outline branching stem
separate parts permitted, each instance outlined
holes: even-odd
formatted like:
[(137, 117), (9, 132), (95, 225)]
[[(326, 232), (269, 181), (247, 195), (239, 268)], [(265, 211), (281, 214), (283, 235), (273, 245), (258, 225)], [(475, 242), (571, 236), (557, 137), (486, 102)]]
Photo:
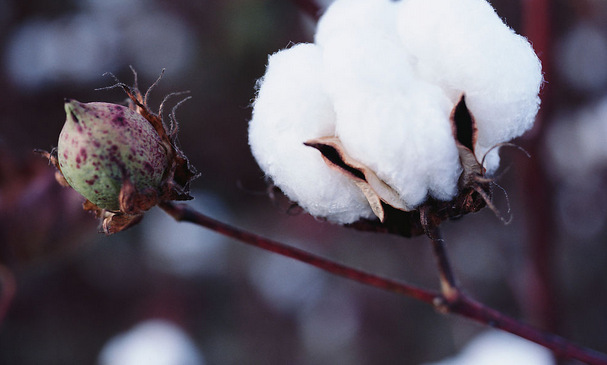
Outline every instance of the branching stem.
[(439, 272), (439, 276), (441, 288), (441, 292), (447, 304), (457, 302), (460, 296), (460, 291), (457, 286), (455, 277), (446, 251), (445, 242), (438, 227), (433, 230), (429, 236), (432, 242), (434, 254), (436, 259)]
[(226, 236), (268, 251), (306, 263), (326, 271), (367, 285), (410, 297), (423, 302), (433, 305), (443, 313), (451, 313), (468, 318), (486, 325), (506, 331), (544, 346), (553, 351), (557, 356), (579, 360), (591, 365), (607, 365), (607, 355), (578, 346), (567, 340), (554, 334), (541, 331), (486, 306), (468, 297), (458, 289), (445, 251), (444, 242), (438, 231), (434, 232), (433, 245), (441, 273), (442, 294), (362, 271), (317, 255), (308, 252), (234, 227), (206, 216), (194, 210), (186, 204), (177, 204), (170, 202), (164, 202), (158, 205), (176, 220), (188, 222), (204, 227)]
[(206, 216), (192, 209), (187, 204), (177, 204), (169, 202), (165, 202), (158, 205), (166, 212), (178, 221), (187, 221), (207, 228), (223, 235), (277, 254), (291, 258), (311, 265), (331, 273), (368, 285), (412, 297), (418, 300), (431, 304), (439, 294), (434, 292), (428, 291), (356, 269), (350, 267), (305, 251), (231, 226)]

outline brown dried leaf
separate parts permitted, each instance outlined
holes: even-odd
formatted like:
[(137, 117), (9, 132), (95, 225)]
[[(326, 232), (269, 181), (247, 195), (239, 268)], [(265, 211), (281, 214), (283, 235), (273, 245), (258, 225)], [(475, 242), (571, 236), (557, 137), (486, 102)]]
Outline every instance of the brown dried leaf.
[(120, 211), (128, 215), (139, 214), (150, 209), (158, 203), (158, 195), (154, 189), (147, 189), (143, 192), (138, 192), (130, 179), (124, 179), (119, 195)]
[(315, 139), (303, 143), (307, 146), (315, 148), (321, 152), (323, 159), (328, 166), (338, 171), (351, 179), (361, 190), (367, 199), (375, 215), (383, 222), (385, 218), (385, 214), (382, 202), (399, 210), (408, 211), (409, 210), (399, 196), (397, 192), (383, 181), (369, 168), (347, 154), (339, 138), (335, 137), (323, 137)]
[(122, 231), (131, 227), (139, 223), (143, 219), (143, 214), (130, 215), (118, 213), (105, 212), (107, 217), (103, 218), (102, 225), (103, 231), (106, 235), (110, 235)]
[(83, 210), (93, 212), (96, 218), (101, 220), (101, 229), (107, 236), (122, 231), (139, 223), (143, 217), (143, 214), (126, 214), (122, 212), (109, 211), (100, 208), (96, 205), (88, 200), (83, 203)]
[(190, 163), (188, 159), (182, 151), (177, 147), (176, 138), (176, 131), (175, 109), (188, 98), (181, 101), (174, 107), (171, 116), (173, 127), (169, 134), (166, 129), (162, 116), (163, 107), (167, 99), (171, 96), (184, 94), (182, 92), (176, 93), (172, 93), (166, 96), (161, 105), (158, 113), (154, 113), (148, 106), (148, 99), (151, 92), (158, 84), (162, 78), (164, 73), (164, 68), (154, 83), (149, 87), (143, 96), (137, 85), (137, 74), (133, 67), (131, 67), (135, 81), (132, 87), (120, 82), (114, 75), (110, 74), (118, 83), (111, 87), (119, 87), (123, 89), (130, 99), (129, 107), (136, 111), (146, 119), (156, 131), (161, 139), (171, 165), (166, 174), (163, 188), (158, 198), (160, 201), (169, 200), (190, 200), (194, 198), (189, 194), (190, 182), (200, 175)]
[(355, 178), (354, 182), (361, 191), (362, 191), (370, 205), (374, 213), (379, 219), (383, 223), (385, 219), (385, 212), (382, 203), (381, 199), (379, 196), (371, 187), (366, 181), (362, 181)]

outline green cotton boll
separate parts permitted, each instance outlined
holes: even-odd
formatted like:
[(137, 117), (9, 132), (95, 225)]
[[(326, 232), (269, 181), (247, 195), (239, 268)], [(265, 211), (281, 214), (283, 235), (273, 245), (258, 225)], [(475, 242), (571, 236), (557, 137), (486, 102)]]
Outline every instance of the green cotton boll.
[(129, 178), (139, 192), (151, 189), (158, 191), (169, 165), (166, 150), (158, 134), (150, 123), (142, 116), (135, 111), (120, 105), (100, 102), (82, 103), (75, 100), (66, 100), (65, 105), (67, 119), (59, 137), (57, 156), (61, 172), (71, 187), (100, 208), (115, 211), (120, 210), (119, 195), (124, 181)]

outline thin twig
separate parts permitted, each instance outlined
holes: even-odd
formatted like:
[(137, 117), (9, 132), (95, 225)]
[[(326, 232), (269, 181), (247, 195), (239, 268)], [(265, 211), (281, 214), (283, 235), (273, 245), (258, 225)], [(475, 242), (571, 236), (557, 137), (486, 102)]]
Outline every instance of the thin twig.
[(607, 355), (596, 351), (579, 346), (561, 337), (551, 333), (542, 331), (505, 315), (478, 302), (461, 293), (457, 302), (449, 305), (450, 312), (505, 331), (539, 344), (548, 348), (558, 357), (574, 359), (578, 360), (590, 365), (603, 365), (607, 364)]
[(434, 255), (437, 261), (437, 266), (438, 266), (441, 289), (444, 299), (448, 303), (456, 303), (460, 295), (460, 291), (457, 285), (449, 259), (446, 251), (445, 242), (439, 229), (437, 226), (429, 235), (432, 242)]
[[(563, 338), (551, 333), (544, 332), (501, 313), (471, 299), (458, 290), (458, 295), (450, 298), (438, 293), (413, 286), (372, 274), (347, 266), (297, 248), (292, 247), (231, 226), (208, 217), (194, 210), (185, 204), (175, 204), (171, 202), (163, 202), (159, 206), (178, 221), (184, 221), (196, 224), (240, 241), (311, 265), (331, 273), (371, 286), (407, 296), (435, 306), (444, 313), (452, 313), (508, 332), (537, 343), (550, 349), (558, 356), (580, 360), (590, 365), (607, 365), (607, 355), (578, 346)], [(456, 288), (446, 254), (440, 253), (444, 248), (444, 242), (441, 237), (436, 235), (435, 246), (443, 260), (445, 281)]]
[[(549, 333), (540, 331), (483, 305), (464, 294), (458, 287), (447, 253), (444, 240), (438, 227), (428, 234), (431, 240), (439, 272), (442, 296), (435, 304), (442, 312), (458, 314), (482, 323), (517, 335), (550, 348), (556, 356), (570, 357), (593, 364), (598, 360), (598, 364), (604, 364), (605, 355), (588, 350), (584, 350), (570, 344), (567, 340)], [(545, 345), (546, 340), (550, 341), (554, 347)]]
[(359, 270), (313, 254), (303, 250), (289, 246), (231, 226), (208, 217), (195, 211), (185, 204), (176, 204), (169, 202), (165, 202), (158, 205), (166, 212), (178, 221), (187, 221), (210, 229), (216, 232), (243, 242), (311, 265), (331, 273), (368, 285), (412, 297), (423, 302), (432, 304), (439, 293), (429, 291)]

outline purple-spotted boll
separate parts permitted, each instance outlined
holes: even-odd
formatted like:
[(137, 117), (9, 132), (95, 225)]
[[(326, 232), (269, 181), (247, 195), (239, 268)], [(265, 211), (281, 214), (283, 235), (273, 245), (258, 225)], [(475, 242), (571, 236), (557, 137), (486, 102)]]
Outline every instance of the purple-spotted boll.
[(66, 100), (65, 107), (67, 118), (59, 138), (57, 153), (58, 162), (62, 173), (69, 185), (90, 201), (102, 209), (116, 211), (120, 209), (119, 197), (124, 181), (130, 180), (138, 192), (158, 191), (169, 167), (166, 148), (151, 123), (135, 111), (120, 105), (101, 102), (82, 103), (75, 100)]

